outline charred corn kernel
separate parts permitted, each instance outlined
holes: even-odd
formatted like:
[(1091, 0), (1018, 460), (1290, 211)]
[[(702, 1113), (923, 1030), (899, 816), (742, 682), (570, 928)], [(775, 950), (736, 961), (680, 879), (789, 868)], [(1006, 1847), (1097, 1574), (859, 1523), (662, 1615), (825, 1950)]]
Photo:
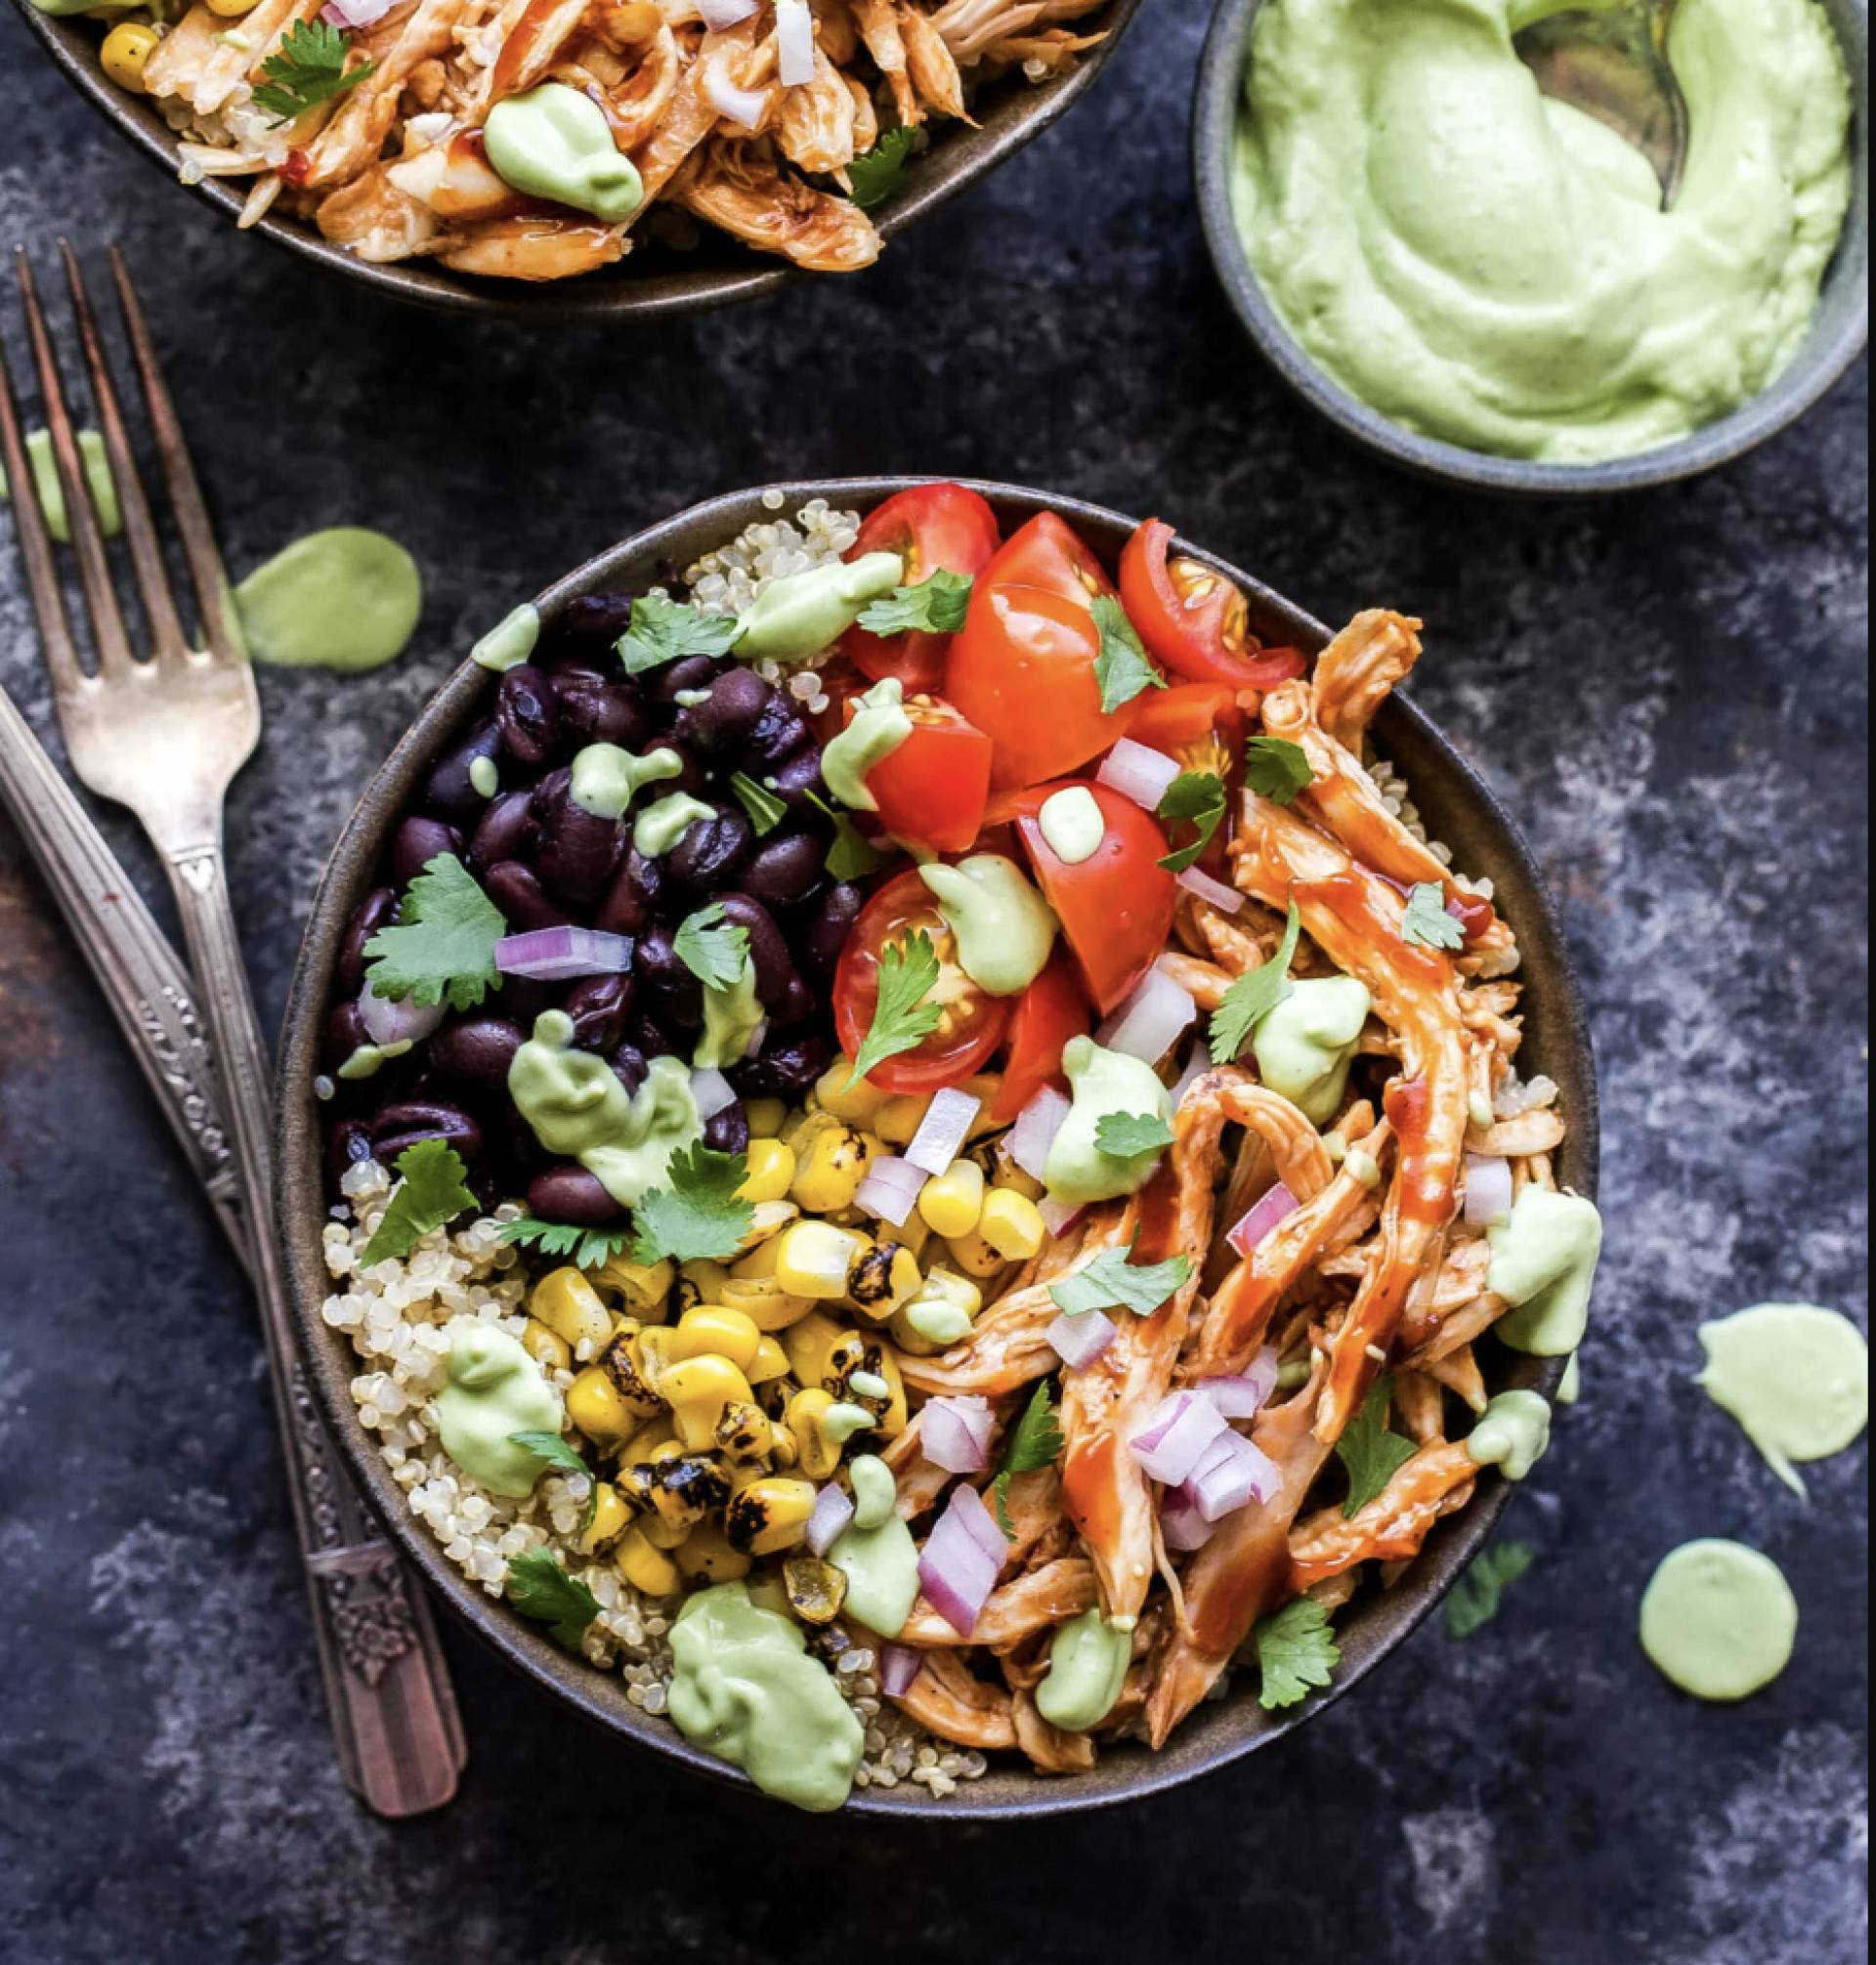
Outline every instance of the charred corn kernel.
[(654, 1510), (666, 1522), (691, 1528), (730, 1499), (731, 1489), (727, 1467), (713, 1452), (679, 1452), (659, 1463), (659, 1474), (652, 1495)]
[(796, 1393), (788, 1404), (787, 1423), (797, 1448), (796, 1469), (813, 1481), (830, 1477), (839, 1463), (841, 1441), (831, 1436), (827, 1429), (827, 1414), (838, 1402), (830, 1390), (815, 1385)]
[(752, 1387), (786, 1376), (790, 1368), (786, 1350), (778, 1340), (764, 1333), (759, 1336), (755, 1352), (750, 1362), (744, 1368)]
[[(789, 1329), (782, 1338), (789, 1371), (801, 1387), (819, 1387), (831, 1376), (836, 1347), (857, 1336), (824, 1310), (816, 1309)], [(848, 1369), (864, 1348), (855, 1342)]]
[(893, 1231), (895, 1239), (917, 1260), (922, 1260), (926, 1249), (932, 1238), (932, 1232), (928, 1224), (915, 1208), (904, 1224)]
[(752, 1394), (743, 1372), (726, 1357), (713, 1353), (704, 1353), (668, 1364), (659, 1379), (660, 1391), (669, 1404), (678, 1435), (687, 1448), (699, 1450), (714, 1445), (716, 1425), (727, 1403), (752, 1404)]
[(994, 1168), (995, 1183), (998, 1187), (1019, 1194), (1032, 1201), (1040, 1200), (1045, 1190), (1043, 1183), (1009, 1161)]
[[(770, 1420), (769, 1465), (778, 1472), (793, 1468), (799, 1459), (798, 1445), (792, 1433), (786, 1425)], [(761, 1473), (763, 1464), (758, 1462), (746, 1464), (752, 1473)]]
[(612, 1337), (616, 1319), (580, 1269), (570, 1265), (552, 1270), (535, 1285), (529, 1301), (530, 1313), (576, 1350), (583, 1343), (590, 1346), (588, 1356), (597, 1352)]
[(673, 1520), (654, 1512), (645, 1516), (638, 1525), (646, 1540), (661, 1551), (673, 1551), (685, 1540), (694, 1524), (681, 1519)]
[(909, 1300), (917, 1291), (922, 1279), (917, 1260), (898, 1242), (880, 1242), (862, 1254), (849, 1269), (846, 1301), (863, 1315), (876, 1324), (890, 1317), (899, 1304)]
[(661, 1598), (673, 1595), (682, 1587), (682, 1577), (676, 1564), (665, 1552), (652, 1543), (642, 1526), (635, 1525), (625, 1532), (614, 1553), (615, 1567), (629, 1585), (648, 1597)]
[(681, 1264), (679, 1271), (680, 1287), (687, 1284), (696, 1291), (694, 1302), (712, 1303), (720, 1301), (719, 1292), (722, 1284), (729, 1278), (729, 1269), (720, 1262), (694, 1259)]
[(683, 1314), (674, 1329), (669, 1351), (673, 1359), (682, 1359), (715, 1351), (728, 1359), (746, 1375), (763, 1339), (760, 1329), (745, 1311), (707, 1303)]
[(100, 51), (100, 63), (109, 79), (129, 93), (145, 94), (145, 68), (158, 42), (158, 36), (150, 26), (133, 22), (122, 22), (107, 33)]
[(738, 1198), (754, 1203), (779, 1201), (788, 1196), (796, 1172), (796, 1156), (792, 1149), (779, 1138), (750, 1138), (746, 1151), (747, 1175), (736, 1191)]
[(722, 1407), (713, 1430), (711, 1442), (735, 1467), (765, 1461), (771, 1450), (775, 1431), (760, 1407), (753, 1402), (730, 1400)]
[(929, 1095), (899, 1094), (886, 1098), (872, 1121), (872, 1129), (887, 1145), (904, 1146), (911, 1142), (929, 1103)]
[(916, 1296), (896, 1311), (890, 1327), (894, 1342), (915, 1354), (930, 1355), (965, 1339), (982, 1305), (982, 1292), (967, 1278), (940, 1266), (930, 1269)]
[(849, 1085), (853, 1071), (852, 1061), (843, 1055), (833, 1062), (815, 1084), (814, 1094), (822, 1110), (840, 1120), (869, 1128), (888, 1096), (863, 1078)]
[(986, 1184), (982, 1169), (967, 1159), (955, 1159), (944, 1174), (927, 1180), (917, 1197), (917, 1213), (934, 1232), (945, 1238), (967, 1235), (977, 1228), (984, 1203)]
[(590, 1522), (576, 1536), (575, 1547), (582, 1556), (606, 1552), (624, 1532), (631, 1522), (631, 1511), (613, 1483), (602, 1481), (598, 1485)]
[(573, 1349), (564, 1338), (534, 1317), (529, 1317), (520, 1341), (523, 1347), (535, 1362), (548, 1372), (573, 1369)]
[(1034, 1202), (1004, 1186), (994, 1187), (985, 1199), (978, 1226), (979, 1235), (1007, 1260), (1027, 1260), (1040, 1253), (1046, 1237), (1045, 1225)]
[(771, 1273), (763, 1269), (745, 1270), (743, 1264), (760, 1257), (765, 1250), (772, 1250), (772, 1242), (799, 1214), (799, 1209), (789, 1200), (753, 1203), (750, 1221), (739, 1246), (737, 1260), (731, 1266), (731, 1275)]
[(768, 1476), (771, 1471), (768, 1465), (758, 1460), (739, 1462), (731, 1461), (728, 1471), (732, 1497), (755, 1481)]
[(783, 1578), (790, 1608), (804, 1621), (815, 1624), (829, 1624), (837, 1615), (845, 1598), (848, 1582), (845, 1572), (827, 1561), (809, 1555), (789, 1558), (784, 1564)]
[(838, 1299), (846, 1294), (849, 1270), (872, 1245), (866, 1236), (823, 1221), (802, 1220), (790, 1225), (780, 1238), (774, 1279), (783, 1289), (796, 1296), (820, 1300)]
[(825, 1215), (850, 1206), (872, 1161), (881, 1150), (876, 1135), (830, 1117), (804, 1131), (794, 1150), (796, 1164), (788, 1192), (804, 1213)]
[(864, 1371), (884, 1381), (888, 1388), (884, 1400), (859, 1393), (850, 1375), (848, 1391), (874, 1409), (877, 1431), (889, 1440), (905, 1431), (909, 1418), (907, 1392), (899, 1363), (891, 1346), (873, 1339), (869, 1344), (864, 1363)]
[(721, 1289), (720, 1300), (722, 1306), (738, 1310), (750, 1317), (761, 1331), (774, 1332), (786, 1329), (813, 1308), (813, 1300), (789, 1293), (771, 1276), (763, 1278), (733, 1278)]
[(677, 1360), (674, 1351), (676, 1335), (674, 1327), (655, 1325), (640, 1330), (630, 1339), (630, 1355), (642, 1384), (657, 1399), (665, 1400), (662, 1379)]
[(762, 1097), (746, 1101), (745, 1107), (746, 1119), (751, 1139), (768, 1139), (780, 1137), (788, 1122), (788, 1109), (782, 1098)]
[(592, 1365), (577, 1373), (566, 1395), (567, 1416), (585, 1436), (601, 1447), (619, 1447), (637, 1431), (643, 1415), (617, 1384), (612, 1374), (603, 1365)]
[(722, 1528), (713, 1522), (705, 1522), (693, 1529), (675, 1553), (676, 1565), (687, 1580), (698, 1586), (738, 1579), (747, 1574), (752, 1565), (751, 1557), (731, 1544)]
[(979, 1278), (990, 1278), (1005, 1267), (1005, 1260), (977, 1230), (967, 1235), (947, 1240), (946, 1246), (953, 1263), (967, 1275)]
[(616, 1254), (593, 1271), (592, 1280), (597, 1287), (615, 1292), (618, 1295), (626, 1311), (644, 1321), (657, 1321), (672, 1289), (676, 1274), (674, 1265), (666, 1260), (647, 1266), (630, 1260), (621, 1254)]
[(752, 1482), (732, 1497), (725, 1515), (725, 1533), (731, 1545), (757, 1557), (777, 1553), (801, 1541), (814, 1506), (816, 1490), (812, 1479), (773, 1475)]

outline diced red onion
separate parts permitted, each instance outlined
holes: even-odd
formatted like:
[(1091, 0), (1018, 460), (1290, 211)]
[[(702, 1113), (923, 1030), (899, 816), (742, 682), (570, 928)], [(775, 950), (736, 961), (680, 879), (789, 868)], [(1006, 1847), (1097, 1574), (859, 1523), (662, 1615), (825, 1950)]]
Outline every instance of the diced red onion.
[(1274, 1462), (1246, 1437), (1227, 1430), (1211, 1447), (1183, 1483), (1183, 1491), (1205, 1520), (1213, 1523), (1254, 1500), (1263, 1502), (1276, 1492), (1282, 1476)]
[(1214, 1524), (1206, 1520), (1183, 1489), (1170, 1490), (1163, 1499), (1159, 1515), (1159, 1524), (1162, 1537), (1168, 1547), (1178, 1552), (1191, 1552), (1203, 1547), (1214, 1532)]
[(981, 1108), (981, 1099), (955, 1088), (946, 1088), (934, 1093), (903, 1157), (912, 1165), (935, 1176), (945, 1174), (957, 1157)]
[(719, 32), (740, 22), (757, 10), (758, 0), (698, 0), (698, 10), (709, 30)]
[(851, 1521), (856, 1511), (853, 1501), (834, 1481), (830, 1480), (820, 1488), (806, 1527), (805, 1540), (810, 1551), (816, 1558), (824, 1558)]
[(1098, 1359), (1113, 1342), (1117, 1332), (1114, 1323), (1098, 1309), (1072, 1314), (1058, 1314), (1045, 1332), (1045, 1338), (1068, 1368), (1085, 1369)]
[(1045, 1229), (1051, 1237), (1060, 1238), (1084, 1213), (1084, 1206), (1055, 1199), (1045, 1194), (1036, 1204)]
[(373, 25), (392, 10), (399, 0), (329, 0), (321, 10), (320, 19), (330, 24), (346, 29), (362, 29)]
[(1510, 1214), (1513, 1203), (1513, 1176), (1510, 1162), (1506, 1159), (1468, 1152), (1465, 1158), (1465, 1186), (1464, 1218), (1468, 1225), (1482, 1226)]
[(1300, 1203), (1286, 1184), (1278, 1182), (1264, 1193), (1227, 1233), (1225, 1240), (1240, 1257), (1248, 1257), (1278, 1224), (1299, 1209)]
[(1097, 771), (1096, 780), (1155, 814), (1168, 789), (1181, 773), (1179, 762), (1163, 752), (1123, 737), (1114, 745)]
[(743, 88), (732, 82), (724, 72), (721, 62), (713, 60), (706, 64), (704, 92), (719, 115), (752, 131), (759, 126), (768, 107), (768, 91)]
[(775, 0), (778, 64), (778, 78), (785, 88), (812, 82), (815, 72), (815, 46), (812, 15), (806, 0)]
[(428, 1037), (439, 1027), (446, 1013), (445, 1004), (419, 1005), (410, 995), (396, 1002), (378, 995), (373, 985), (367, 982), (361, 993), (358, 1004), (361, 1024), (371, 1043), (380, 1047), (396, 1044), (419, 1042)]
[(692, 1071), (691, 1088), (700, 1120), (705, 1121), (737, 1102), (737, 1094), (722, 1071), (712, 1068), (704, 1068)]
[(1198, 1015), (1198, 1006), (1192, 995), (1155, 964), (1132, 993), (1097, 1031), (1096, 1042), (1103, 1047), (1137, 1057), (1150, 1064), (1156, 1065)]
[(1217, 880), (1194, 865), (1185, 869), (1176, 876), (1176, 883), (1226, 915), (1234, 915), (1243, 908), (1245, 896), (1238, 890)]
[(1168, 1093), (1175, 1113), (1191, 1087), (1210, 1067), (1210, 1060), (1206, 1046), (1195, 1043), (1179, 1077)]
[(856, 1205), (864, 1212), (897, 1226), (902, 1226), (909, 1217), (928, 1176), (923, 1171), (895, 1156), (880, 1156), (872, 1162), (855, 1194)]
[(1194, 1388), (1213, 1402), (1224, 1418), (1231, 1420), (1253, 1417), (1261, 1409), (1275, 1387), (1279, 1366), (1275, 1347), (1265, 1346), (1257, 1356), (1245, 1374), (1212, 1378), (1198, 1382)]
[(1223, 1417), (1210, 1400), (1191, 1392), (1179, 1392), (1163, 1401), (1143, 1429), (1130, 1439), (1130, 1451), (1149, 1476), (1165, 1485), (1177, 1486), (1186, 1480), (1227, 1428)]
[(979, 1395), (934, 1396), (921, 1409), (919, 1444), (924, 1457), (949, 1473), (959, 1474), (982, 1472), (988, 1465), (996, 1416), (987, 1399)]
[(1005, 1142), (1008, 1155), (1023, 1172), (1040, 1180), (1045, 1177), (1045, 1169), (1049, 1146), (1070, 1109), (1070, 1101), (1051, 1088), (1045, 1086), (1039, 1089), (1019, 1114)]
[(992, 1512), (976, 1489), (961, 1483), (954, 1491), (947, 1512), (950, 1516), (959, 1521), (983, 1553), (993, 1558), (1000, 1569), (1008, 1552), (1008, 1542)]
[(577, 925), (563, 925), (504, 936), (495, 943), (494, 962), (499, 972), (547, 981), (624, 972), (630, 968), (633, 947), (632, 938)]
[(960, 1637), (968, 1638), (995, 1584), (1008, 1546), (998, 1524), (974, 1489), (961, 1482), (954, 1488), (949, 1505), (932, 1528), (918, 1561), (919, 1586), (933, 1606)]
[(915, 1647), (894, 1643), (883, 1643), (879, 1649), (879, 1682), (881, 1689), (887, 1696), (900, 1697), (907, 1693), (922, 1667), (922, 1654)]

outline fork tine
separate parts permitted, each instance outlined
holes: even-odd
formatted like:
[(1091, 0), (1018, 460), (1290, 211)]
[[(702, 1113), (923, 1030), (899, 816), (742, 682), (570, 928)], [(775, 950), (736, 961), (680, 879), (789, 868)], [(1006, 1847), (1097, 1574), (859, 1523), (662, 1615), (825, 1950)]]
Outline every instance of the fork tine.
[(0, 456), (12, 493), (12, 507), (30, 597), (56, 693), (62, 697), (77, 693), (86, 683), (69, 630), (53, 552), (26, 453), (4, 347), (0, 345)]
[(174, 517), (197, 595), (204, 635), (210, 655), (224, 665), (244, 662), (244, 644), (234, 612), (231, 592), (206, 507), (145, 319), (121, 251), (113, 244), (108, 250), (126, 328), (141, 378), (153, 438), (163, 469)]
[(16, 248), (16, 263), (52, 447), (64, 490), (68, 524), (91, 623), (101, 675), (111, 677), (128, 674), (132, 661), (126, 626), (118, 604), (102, 536), (81, 463), (62, 383), (26, 251)]
[(90, 375), (91, 390), (118, 497), (122, 521), (148, 622), (159, 660), (178, 662), (188, 651), (153, 521), (130, 447), (98, 327), (76, 258), (67, 239), (59, 242)]

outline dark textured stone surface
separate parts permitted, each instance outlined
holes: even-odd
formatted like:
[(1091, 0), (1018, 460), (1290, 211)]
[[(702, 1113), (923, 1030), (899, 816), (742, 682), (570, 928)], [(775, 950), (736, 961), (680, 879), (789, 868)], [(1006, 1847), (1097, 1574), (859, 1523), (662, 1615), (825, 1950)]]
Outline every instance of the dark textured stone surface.
[[(448, 1631), (474, 1748), (464, 1794), (444, 1816), (395, 1829), (362, 1817), (337, 1785), (325, 1740), (252, 1322), (240, 1285), (12, 834), (0, 830), (0, 1191), (10, 1284), (0, 1334), (0, 1535), (11, 1601), (0, 1651), (0, 1955), (24, 1961), (661, 1959), (1173, 1957), (1831, 1965), (1864, 1955), (1865, 1451), (1817, 1467), (1801, 1507), (1692, 1385), (1695, 1321), (1772, 1294), (1863, 1308), (1866, 371), (1796, 431), (1714, 479), (1619, 503), (1510, 507), (1411, 484), (1331, 439), (1257, 369), (1213, 286), (1187, 198), (1182, 126), (1201, 11), (1160, 0), (1082, 111), (861, 280), (628, 338), (477, 331), (375, 306), (222, 229), (41, 75), (17, 21), (0, 17), (0, 240), (117, 236), (132, 253), (237, 575), (303, 528), (379, 523), (410, 543), (431, 582), (418, 643), (401, 666), (360, 683), (268, 674), (266, 744), (232, 799), (234, 883), (265, 1013), (276, 1016), (315, 869), (371, 766), (477, 629), (600, 544), (704, 492), (799, 470), (975, 471), (1164, 513), (1329, 619), (1380, 599), (1424, 613), (1430, 650), (1418, 697), (1490, 771), (1538, 842), (1584, 962), (1603, 1066), (1608, 1243), (1580, 1406), (1510, 1517), (1542, 1557), (1493, 1628), (1459, 1646), (1430, 1625), (1363, 1689), (1279, 1751), (1160, 1803), (1039, 1827), (937, 1835), (789, 1816), (609, 1745)], [(1691, 1533), (1740, 1534), (1785, 1565), (1806, 1617), (1794, 1669), (1741, 1710), (1701, 1708), (1661, 1685), (1633, 1643), (1635, 1601), (1658, 1554)], [(0, 547), (0, 679), (49, 731), (12, 549)], [(108, 833), (143, 873), (142, 845), (111, 816)]]

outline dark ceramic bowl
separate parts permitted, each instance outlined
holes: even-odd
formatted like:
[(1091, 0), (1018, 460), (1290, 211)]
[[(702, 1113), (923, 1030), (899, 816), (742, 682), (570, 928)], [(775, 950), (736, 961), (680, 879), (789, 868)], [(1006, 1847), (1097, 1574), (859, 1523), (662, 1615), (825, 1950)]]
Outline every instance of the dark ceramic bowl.
[[(319, 1309), (330, 1287), (320, 1250), (326, 1204), (321, 1181), (320, 1109), (311, 1090), (333, 970), (347, 918), (368, 887), (388, 834), (434, 756), (481, 711), (496, 678), (467, 662), (433, 698), (364, 792), (333, 852), (316, 897), (286, 1008), (277, 1119), (277, 1208), (301, 1347), (327, 1418), (353, 1471), (402, 1546), (456, 1613), (510, 1662), (604, 1728), (706, 1773), (740, 1781), (732, 1770), (688, 1744), (671, 1725), (629, 1704), (622, 1677), (578, 1662), (449, 1565), (390, 1476), (348, 1390), (357, 1365), (347, 1338), (323, 1324)], [(1198, 1708), (1157, 1756), (1136, 1744), (1104, 1752), (1092, 1776), (1070, 1780), (1043, 1778), (1003, 1766), (940, 1801), (909, 1788), (857, 1791), (848, 1809), (927, 1818), (1056, 1814), (1102, 1806), (1171, 1787), (1274, 1742), (1351, 1688), (1427, 1616), (1489, 1536), (1511, 1490), (1494, 1471), (1467, 1509), (1437, 1524), (1408, 1575), (1390, 1592), (1366, 1597), (1338, 1621), (1343, 1660), (1333, 1687), (1279, 1716), (1262, 1711), (1248, 1688)], [(1522, 947), (1527, 1033), (1520, 1059), (1556, 1080), (1571, 1127), (1558, 1169), (1560, 1180), (1586, 1195), (1596, 1192), (1599, 1129), (1596, 1082), (1586, 1018), (1570, 961), (1527, 844), (1472, 768), (1412, 705), (1395, 697), (1376, 721), (1377, 745), (1408, 779), (1426, 823), (1471, 874), (1489, 875)], [(756, 488), (718, 497), (662, 522), (592, 560), (537, 597), (544, 619), (592, 590), (649, 585), (771, 514)], [(1009, 527), (1047, 507), (1068, 517), (1112, 565), (1136, 521), (1097, 506), (1000, 484), (977, 484)], [(1211, 561), (1249, 595), (1253, 629), (1267, 640), (1317, 652), (1329, 637), (1323, 624), (1230, 565), (1181, 541), (1177, 549)], [(917, 480), (878, 478), (785, 484), (789, 511), (817, 494), (839, 508), (867, 509)], [(1493, 1359), (1494, 1390), (1516, 1385), (1554, 1391), (1562, 1362), (1503, 1354)]]
[(1582, 465), (1544, 463), (1493, 455), (1416, 434), (1363, 402), (1327, 374), (1301, 346), (1266, 297), (1237, 235), (1230, 198), (1230, 165), (1245, 65), (1262, 0), (1220, 0), (1204, 45), (1196, 87), (1192, 131), (1192, 168), (1206, 243), (1227, 299), (1260, 353), (1306, 404), (1360, 443), (1421, 475), (1493, 492), (1545, 495), (1616, 492), (1686, 479), (1741, 455), (1792, 424), (1828, 391), (1859, 356), (1868, 334), (1868, 20), (1866, 0), (1821, 0), (1847, 60), (1852, 91), (1852, 198), (1839, 247), (1829, 267), (1809, 335), (1791, 363), (1760, 394), (1684, 440), (1632, 455)]
[[(488, 319), (597, 324), (701, 312), (768, 294), (800, 278), (851, 277), (808, 275), (742, 245), (704, 225), (703, 242), (692, 251), (647, 246), (598, 275), (542, 284), (460, 275), (422, 259), (375, 266), (325, 240), (312, 223), (269, 214), (253, 230), (274, 243), (378, 292), (438, 310)], [(912, 168), (909, 188), (878, 214), (876, 228), (888, 243), (1048, 128), (1089, 88), (1140, 5), (1140, 0), (1114, 0), (1088, 26), (1108, 29), (1108, 39), (1081, 56), (1071, 71), (1035, 87), (1017, 77), (988, 92), (980, 126), (944, 126)], [(55, 64), (119, 132), (175, 178), (179, 170), (176, 135), (148, 101), (127, 94), (106, 79), (98, 64), (98, 23), (41, 14), (26, 0), (15, 3)], [(206, 179), (190, 188), (233, 224), (241, 207), (245, 183)]]

